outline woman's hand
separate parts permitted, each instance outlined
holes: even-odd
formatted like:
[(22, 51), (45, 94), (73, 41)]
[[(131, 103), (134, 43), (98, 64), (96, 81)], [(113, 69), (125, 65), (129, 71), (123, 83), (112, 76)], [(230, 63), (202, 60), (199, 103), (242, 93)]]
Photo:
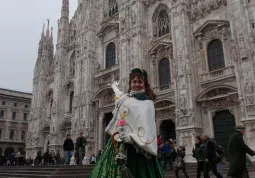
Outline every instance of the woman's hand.
[(125, 143), (131, 143), (131, 137), (129, 135), (125, 134), (124, 134), (119, 138)]

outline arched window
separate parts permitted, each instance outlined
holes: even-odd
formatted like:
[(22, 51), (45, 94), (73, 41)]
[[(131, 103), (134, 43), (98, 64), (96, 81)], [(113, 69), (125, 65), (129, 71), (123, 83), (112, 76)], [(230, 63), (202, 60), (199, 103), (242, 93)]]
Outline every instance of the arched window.
[(26, 133), (24, 132), (26, 131), (22, 131), (21, 134), (21, 140), (25, 140)]
[(117, 13), (118, 11), (118, 5), (116, 1), (117, 0), (109, 0), (109, 17), (110, 17)]
[(156, 15), (154, 15), (153, 24), (153, 34), (155, 38), (163, 36), (169, 33), (170, 33), (171, 26), (170, 19), (166, 10), (165, 9), (165, 5), (163, 10), (162, 8), (161, 10), (162, 7), (155, 11)]
[(69, 112), (72, 113), (73, 109), (73, 102), (74, 94), (73, 90), (70, 94), (69, 103)]
[(116, 54), (115, 56), (116, 50), (115, 45), (112, 41), (110, 44), (109, 43), (106, 49), (106, 68), (109, 68), (113, 66), (114, 64), (115, 66), (115, 62)]
[(159, 65), (159, 84), (160, 86), (169, 85), (171, 81), (169, 80), (171, 80), (170, 75), (170, 64), (168, 59), (166, 58), (164, 58), (160, 60)]
[(0, 129), (0, 138), (2, 138), (2, 129)]
[(208, 46), (207, 53), (208, 51), (208, 61), (209, 71), (213, 71), (218, 69), (225, 68), (224, 54), (223, 51), (222, 43), (221, 41), (217, 39), (218, 40), (214, 40), (209, 43)]
[(10, 132), (9, 139), (12, 140), (13, 140), (14, 136), (14, 130), (10, 130)]

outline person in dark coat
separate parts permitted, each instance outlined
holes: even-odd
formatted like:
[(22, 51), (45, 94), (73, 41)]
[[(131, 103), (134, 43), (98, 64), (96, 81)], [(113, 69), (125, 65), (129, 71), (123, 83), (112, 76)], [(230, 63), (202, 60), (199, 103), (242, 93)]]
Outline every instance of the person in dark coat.
[(201, 172), (205, 171), (204, 170), (205, 156), (204, 158), (203, 150), (204, 144), (203, 146), (201, 137), (197, 136), (196, 135), (195, 142), (195, 149), (193, 149), (193, 157), (196, 158), (197, 162), (197, 178), (200, 178), (201, 174)]
[(70, 138), (70, 134), (67, 134), (67, 137), (65, 141), (64, 142), (63, 148), (65, 152), (65, 164), (68, 165), (70, 164), (70, 160), (72, 156), (72, 152), (74, 151), (74, 145), (72, 139)]
[(78, 155), (77, 154), (78, 158), (78, 161), (79, 165), (82, 165), (82, 162), (84, 157), (86, 153), (85, 152), (85, 147), (87, 143), (86, 138), (85, 136), (84, 138), (84, 133), (82, 130), (80, 133), (80, 136), (78, 137), (76, 141), (76, 145), (75, 148)]
[(236, 130), (235, 133), (233, 133), (229, 140), (227, 149), (227, 153), (229, 165), (230, 169), (229, 168), (228, 176), (234, 177), (237, 178), (241, 178), (245, 177), (246, 178), (248, 177), (247, 172), (248, 172), (246, 168), (246, 153), (252, 156), (254, 156), (255, 154), (255, 152), (248, 147), (244, 142), (243, 138), (244, 130), (245, 130), (243, 126), (236, 126)]
[(202, 137), (203, 142), (204, 146), (203, 152), (204, 154), (205, 159), (204, 170), (204, 178), (209, 178), (209, 174), (210, 170), (212, 171), (214, 175), (218, 178), (222, 178), (222, 176), (218, 173), (217, 168), (217, 160), (218, 160), (215, 147), (215, 142), (214, 140), (209, 138), (207, 134), (203, 134)]
[(186, 168), (186, 165), (184, 161), (185, 153), (186, 150), (184, 146), (181, 146), (177, 148), (176, 166), (175, 172), (176, 178), (179, 178), (179, 171), (182, 170), (186, 178), (189, 178)]

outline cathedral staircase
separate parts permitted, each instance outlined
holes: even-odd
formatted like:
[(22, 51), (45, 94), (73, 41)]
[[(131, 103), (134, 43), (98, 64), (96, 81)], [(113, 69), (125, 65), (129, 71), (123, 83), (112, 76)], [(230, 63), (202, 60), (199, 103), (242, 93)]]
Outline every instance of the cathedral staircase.
[[(93, 165), (87, 165), (83, 166), (17, 166), (13, 167), (9, 166), (0, 167), (0, 178), (88, 178), (91, 171), (93, 167)], [(192, 163), (188, 163), (190, 164), (187, 164), (187, 171), (188, 173), (190, 178), (196, 178), (196, 164)], [(165, 178), (175, 178), (175, 176), (174, 171), (171, 171), (167, 169), (164, 172)], [(255, 178), (255, 168), (249, 167), (248, 168), (250, 174), (250, 178)], [(228, 168), (225, 164), (223, 167), (223, 177), (228, 177), (226, 176), (228, 169)], [(182, 172), (183, 171), (180, 171), (179, 176), (180, 178), (184, 178), (185, 177)], [(211, 173), (211, 177), (215, 177), (212, 175)]]

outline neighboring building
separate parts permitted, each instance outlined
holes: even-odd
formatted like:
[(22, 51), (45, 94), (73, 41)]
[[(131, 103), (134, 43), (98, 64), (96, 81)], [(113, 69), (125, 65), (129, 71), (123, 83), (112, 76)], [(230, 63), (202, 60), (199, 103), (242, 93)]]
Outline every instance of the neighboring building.
[(38, 150), (61, 149), (66, 135), (70, 132), (73, 139), (77, 138), (79, 130), (85, 130), (88, 138), (88, 155), (102, 149), (108, 137), (103, 131), (111, 118), (114, 106), (113, 97), (113, 92), (109, 84), (113, 78), (120, 81), (120, 87), (123, 91), (127, 91), (129, 72), (133, 67), (142, 67), (148, 71), (151, 86), (157, 95), (155, 103), (158, 132), (164, 138), (176, 138), (178, 145), (186, 145), (188, 161), (192, 159), (193, 140), (196, 135), (200, 135), (204, 132), (215, 138), (218, 143), (225, 147), (230, 136), (236, 124), (243, 123), (246, 127), (245, 141), (255, 150), (255, 102), (254, 98), (255, 70), (255, 46), (254, 39), (255, 27), (254, 23), (255, 11), (254, 0), (125, 0), (95, 0), (91, 1), (80, 0), (73, 18), (69, 20), (69, 0), (63, 0), (60, 19), (58, 25), (58, 30), (56, 53), (53, 55), (53, 38), (48, 25), (45, 35), (44, 29), (39, 44), (38, 56), (34, 72), (34, 84), (32, 104), (31, 122), (29, 128), (28, 154), (33, 155)]
[(16, 153), (19, 149), (21, 152), (25, 152), (26, 142), (26, 135), (28, 131), (28, 126), (29, 116), (31, 104), (32, 95), (31, 93), (27, 93), (0, 88), (0, 155), (4, 155), (7, 159), (12, 152)]

